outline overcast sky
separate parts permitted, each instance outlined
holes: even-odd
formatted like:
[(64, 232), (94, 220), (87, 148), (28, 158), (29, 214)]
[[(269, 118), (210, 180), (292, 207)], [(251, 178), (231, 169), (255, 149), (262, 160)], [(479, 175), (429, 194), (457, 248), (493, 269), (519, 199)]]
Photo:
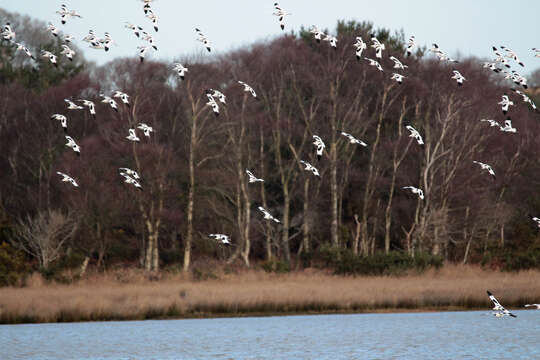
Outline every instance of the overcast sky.
[[(149, 20), (144, 17), (142, 0), (0, 0), (0, 7), (9, 11), (29, 15), (47, 22), (51, 21), (65, 32), (74, 35), (78, 46), (85, 49), (85, 56), (101, 65), (117, 56), (136, 56), (136, 46), (144, 44), (123, 26), (126, 21), (139, 25), (154, 35), (159, 51), (150, 56), (156, 58), (173, 59), (196, 53), (206, 53), (201, 44), (196, 41), (195, 27), (199, 27), (211, 41), (214, 49), (220, 52), (261, 40), (271, 39), (282, 34), (276, 17), (272, 16), (274, 0), (210, 0), (202, 1), (156, 0), (151, 5), (159, 17), (159, 32), (155, 34)], [(282, 0), (279, 5), (293, 15), (286, 17), (286, 31), (299, 30), (301, 26), (316, 25), (320, 28), (335, 29), (336, 21), (342, 19), (374, 22), (376, 27), (385, 27), (394, 30), (403, 29), (407, 38), (413, 34), (421, 46), (436, 42), (451, 55), (462, 57), (472, 55), (483, 57), (492, 57), (491, 45), (504, 45), (514, 50), (525, 64), (524, 75), (540, 67), (540, 58), (534, 58), (531, 48), (540, 46), (540, 0), (443, 0), (383, 0), (379, 1), (349, 0), (318, 1), (313, 0)], [(79, 40), (87, 34), (89, 29), (94, 29), (100, 37), (108, 30), (117, 44), (108, 52), (87, 48), (87, 44)], [(61, 25), (59, 15), (55, 13), (63, 2), (84, 17), (69, 19), (67, 25)]]

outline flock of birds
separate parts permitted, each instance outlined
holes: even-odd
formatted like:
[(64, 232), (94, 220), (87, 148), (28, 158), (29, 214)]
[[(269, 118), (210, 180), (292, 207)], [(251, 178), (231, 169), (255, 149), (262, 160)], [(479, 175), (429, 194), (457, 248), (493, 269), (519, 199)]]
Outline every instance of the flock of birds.
[[(483, 63), (483, 67), (504, 75), (504, 77), (527, 90), (527, 79), (514, 70), (508, 71), (511, 60), (524, 67), (515, 52), (501, 45), (503, 53), (496, 47), (492, 47), (495, 57), (493, 61)], [(362, 56), (368, 49), (368, 44), (358, 35), (354, 44), (356, 58), (359, 62), (363, 59), (380, 72), (384, 72), (382, 62), (385, 45), (375, 35), (371, 35), (371, 46), (374, 50), (374, 57)], [(153, 37), (140, 26), (126, 22), (125, 27), (146, 44), (136, 48), (142, 64), (147, 53), (158, 49)], [(108, 51), (115, 42), (109, 32), (105, 32), (103, 37), (98, 37), (93, 29), (81, 40), (89, 43), (90, 48)], [(76, 54), (68, 45), (76, 38), (68, 34), (62, 36), (58, 27), (49, 21), (46, 29), (56, 38), (61, 37), (61, 54), (71, 61)], [(129, 95), (116, 89), (111, 95), (100, 94), (101, 103), (108, 104), (112, 110), (118, 112), (118, 100), (126, 106), (130, 106)], [(2, 38), (15, 45), (16, 51), (23, 51), (29, 58), (37, 59), (24, 44), (15, 41), (16, 35), (10, 24), (6, 22), (1, 33)], [(206, 89), (206, 95), (208, 100), (207, 104), (217, 117), (220, 112), (220, 104), (226, 104), (226, 97), (220, 90)], [(68, 135), (68, 120), (64, 114), (52, 114), (51, 119), (59, 122), (65, 133), (66, 145), (80, 156), (81, 148), (73, 138)], [(141, 178), (137, 171), (123, 166), (118, 170), (125, 183), (142, 191)], [(78, 99), (79, 104), (70, 99), (65, 99), (68, 110), (82, 110), (86, 108), (95, 119), (96, 107), (94, 101), (86, 99)], [(400, 84), (408, 77), (402, 73), (409, 67), (393, 55), (387, 58), (393, 62), (393, 72), (390, 78)], [(336, 50), (339, 43), (337, 37), (323, 32), (314, 25), (310, 31), (317, 43), (326, 42)], [(152, 126), (140, 122), (137, 127), (128, 129), (127, 141), (141, 142), (136, 130), (141, 130), (145, 137), (150, 137), (153, 130)], [(158, 16), (151, 6), (152, 0), (142, 0), (144, 16), (151, 21), (154, 31), (158, 32)], [(517, 129), (512, 126), (511, 118), (507, 117), (503, 126), (493, 119), (481, 119), (482, 122), (488, 122), (491, 127), (498, 127), (502, 132), (516, 133)], [(66, 5), (61, 5), (60, 10), (56, 11), (60, 16), (60, 21), (64, 26), (69, 19), (82, 17), (76, 11), (68, 9)], [(516, 316), (503, 307), (488, 290), (488, 296), (494, 304), (494, 315), (498, 317)], [(458, 63), (434, 43), (429, 51), (436, 55), (441, 62)], [(285, 30), (285, 17), (291, 15), (275, 2), (273, 15), (277, 17), (281, 29)], [(326, 146), (321, 136), (313, 135), (313, 143), (318, 161), (322, 158)], [(210, 41), (199, 28), (195, 28), (197, 39), (209, 53), (213, 49)], [(499, 103), (503, 114), (507, 115), (510, 107), (515, 105), (506, 92)], [(425, 145), (422, 136), (412, 125), (406, 125), (407, 130), (420, 146)], [(348, 139), (349, 143), (366, 147), (367, 143), (342, 130), (339, 134)], [(320, 177), (320, 172), (314, 165), (304, 160), (299, 160), (305, 171), (311, 172), (313, 176)], [(233, 245), (228, 235), (215, 233), (208, 236), (225, 245)], [(173, 70), (182, 81), (189, 69), (180, 63), (175, 63)], [(451, 79), (455, 80), (458, 86), (462, 86), (467, 79), (457, 69), (453, 69)], [(525, 93), (517, 89), (511, 90), (536, 111), (536, 105)], [(51, 62), (54, 66), (58, 66), (57, 55), (43, 49), (40, 55)], [(69, 183), (74, 187), (79, 187), (77, 181), (68, 174), (58, 171), (61, 181)], [(281, 222), (262, 206), (257, 206), (264, 219), (278, 223)], [(413, 186), (404, 186), (403, 189), (409, 191), (420, 199), (424, 199), (423, 189)], [(412, 35), (407, 42), (406, 56), (410, 56), (418, 45)], [(479, 161), (472, 161), (494, 178), (495, 172), (491, 166)], [(242, 81), (237, 82), (256, 100), (259, 100), (253, 87)], [(264, 179), (258, 178), (247, 168), (248, 183), (263, 183)], [(536, 57), (540, 57), (540, 48), (533, 48)], [(528, 304), (524, 306), (540, 308), (540, 304)], [(534, 216), (532, 219), (540, 226), (540, 218)]]

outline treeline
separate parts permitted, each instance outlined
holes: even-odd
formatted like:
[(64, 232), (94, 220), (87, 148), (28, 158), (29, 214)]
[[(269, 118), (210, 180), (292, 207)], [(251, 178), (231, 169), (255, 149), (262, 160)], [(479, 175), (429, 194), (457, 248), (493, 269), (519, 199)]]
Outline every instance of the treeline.
[[(538, 115), (509, 90), (512, 85), (474, 59), (466, 59), (457, 64), (446, 64), (421, 51), (406, 59), (404, 35), (383, 29), (375, 30), (371, 23), (341, 22), (337, 25), (338, 49), (314, 41), (307, 30), (216, 56), (186, 59), (182, 63), (190, 69), (183, 82), (172, 72), (172, 63), (134, 58), (119, 59), (99, 67), (61, 62), (58, 70), (42, 60), (11, 65), (17, 56), (7, 42), (0, 43), (0, 169), (0, 239), (4, 262), (16, 257), (8, 254), (24, 251), (26, 263), (45, 270), (58, 266), (95, 266), (100, 269), (118, 264), (132, 264), (153, 272), (166, 265), (188, 270), (194, 261), (213, 258), (226, 263), (266, 260), (269, 268), (289, 269), (291, 264), (310, 265), (317, 261), (337, 266), (335, 260), (348, 259), (352, 268), (366, 268), (366, 258), (390, 258), (409, 265), (409, 258), (421, 253), (421, 264), (441, 261), (478, 262), (509, 268), (540, 267), (540, 240), (528, 215), (540, 215), (538, 151), (540, 147)], [(356, 58), (352, 45), (357, 35), (368, 41), (372, 32), (387, 46), (381, 61), (383, 73)], [(498, 101), (507, 92), (516, 105), (508, 111), (517, 134), (503, 133), (479, 119), (505, 120)], [(115, 89), (130, 94), (130, 108), (120, 103), (118, 113), (100, 101), (100, 94), (110, 95)], [(55, 112), (68, 116), (68, 132), (82, 148), (80, 158), (68, 147), (60, 123), (49, 118)], [(221, 90), (227, 98), (217, 118), (207, 105), (206, 88)], [(141, 122), (151, 126), (156, 131), (136, 144), (127, 140), (128, 130)], [(85, 110), (67, 110), (65, 99), (89, 99), (97, 103), (95, 119)], [(124, 182), (118, 168), (132, 168), (140, 173), (143, 192)], [(408, 66), (402, 86), (391, 79), (393, 54)], [(223, 247), (207, 236), (211, 233), (229, 234), (233, 247)], [(312, 135), (319, 135), (327, 145), (321, 160), (317, 160)], [(413, 125), (424, 137), (423, 147), (410, 137), (405, 125)], [(78, 189), (60, 181), (57, 170), (71, 175), (79, 184)], [(450, 77), (455, 67), (468, 79), (460, 88)], [(302, 169), (301, 159), (313, 164), (320, 171), (320, 178)], [(262, 206), (282, 222), (265, 221), (256, 207)], [(490, 164), (496, 173), (495, 181), (472, 160)], [(402, 187), (411, 185), (422, 189), (426, 198), (422, 200)], [(342, 130), (367, 143), (367, 147), (349, 143)], [(263, 183), (249, 184), (245, 169), (264, 179)], [(257, 100), (244, 91), (238, 80), (246, 82), (257, 92)], [(374, 58), (374, 50), (367, 48), (364, 55)]]

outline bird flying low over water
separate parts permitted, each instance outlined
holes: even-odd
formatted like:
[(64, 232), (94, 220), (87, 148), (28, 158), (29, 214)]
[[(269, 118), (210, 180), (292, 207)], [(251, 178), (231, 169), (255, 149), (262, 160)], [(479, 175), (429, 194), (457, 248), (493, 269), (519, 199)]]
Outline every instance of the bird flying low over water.
[(488, 289), (487, 293), (494, 306), (492, 310), (494, 311), (494, 316), (499, 317), (509, 316), (514, 318), (518, 316), (513, 314), (502, 306), (489, 290)]
[(80, 147), (71, 137), (66, 135), (65, 138), (69, 141), (65, 145), (73, 149), (74, 152), (79, 156), (80, 156)]
[(417, 188), (413, 186), (406, 186), (402, 188), (405, 189), (410, 189), (413, 194), (417, 194), (419, 198), (423, 200), (424, 198), (424, 194), (422, 189)]
[(309, 171), (310, 171), (314, 174), (313, 175), (320, 177), (320, 175), (318, 169), (314, 167), (314, 166), (307, 162), (302, 160), (300, 160), (300, 163), (304, 165), (306, 165), (305, 166), (304, 170)]
[(63, 177), (61, 181), (63, 182), (67, 182), (71, 183), (74, 187), (79, 187), (78, 183), (71, 177), (68, 175), (64, 173), (58, 171), (56, 172), (59, 176), (60, 175)]
[(276, 221), (274, 222), (280, 223), (280, 221), (271, 215), (264, 207), (260, 206), (259, 205), (258, 210), (261, 211), (264, 215), (264, 219), (271, 220)]
[(129, 107), (130, 107), (129, 100), (129, 95), (121, 91), (115, 90), (117, 91), (114, 91), (113, 97), (118, 98), (120, 98), (121, 101)]
[(456, 80), (458, 85), (461, 86), (463, 85), (463, 82), (467, 79), (457, 70), (453, 70), (453, 74), (454, 74), (451, 78)]
[(495, 173), (494, 171), (490, 165), (481, 162), (475, 161), (472, 162), (479, 165), (481, 165), (480, 166), (482, 170), (486, 170), (493, 178), (494, 180), (496, 177)]
[(508, 112), (509, 106), (513, 106), (514, 104), (509, 98), (507, 94), (505, 93), (506, 94), (502, 95), (502, 100), (497, 104), (501, 105), (502, 110), (503, 114), (506, 114)]
[(41, 53), (41, 57), (46, 58), (56, 67), (58, 67), (57, 58), (57, 56), (50, 52), (45, 50), (42, 50)]
[(247, 169), (246, 170), (246, 174), (247, 174), (249, 178), (248, 182), (251, 183), (259, 182), (263, 182), (265, 181), (261, 178), (258, 178), (254, 176), (252, 172)]
[(242, 81), (238, 81), (238, 83), (244, 86), (244, 92), (250, 92), (253, 97), (257, 99), (257, 95), (253, 88), (246, 83)]
[(93, 101), (82, 99), (78, 100), (80, 101), (84, 104), (82, 105), (88, 107), (90, 114), (95, 118), (96, 113), (95, 110), (95, 105)]
[(365, 147), (368, 145), (362, 141), (357, 139), (353, 136), (352, 135), (342, 131), (341, 134), (341, 135), (346, 137), (349, 139), (349, 143), (353, 144), (357, 144), (361, 145)]
[(318, 136), (317, 135), (313, 135), (314, 142), (313, 143), (316, 147), (316, 153), (319, 161), (321, 159), (325, 146), (325, 144), (322, 139)]
[(362, 56), (362, 52), (367, 49), (367, 44), (363, 41), (362, 37), (358, 36), (357, 38), (356, 36), (356, 41), (353, 45), (356, 49), (355, 54), (358, 61), (360, 60)]
[(411, 55), (413, 50), (415, 49), (417, 45), (415, 40), (415, 36), (411, 36), (408, 41), (407, 46), (407, 51), (406, 49), (407, 56), (409, 56)]
[(117, 103), (115, 100), (110, 97), (103, 94), (100, 94), (100, 96), (104, 99), (100, 101), (103, 103), (109, 104), (112, 109), (117, 112), (118, 112), (118, 108)]
[(200, 29), (196, 28), (195, 29), (199, 37), (197, 40), (201, 42), (204, 45), (208, 52), (211, 52), (211, 44), (207, 37), (202, 33)]
[(227, 245), (232, 245), (230, 242), (230, 238), (228, 235), (220, 234), (209, 234), (208, 236), (213, 238), (217, 240), (220, 244)]
[(150, 137), (150, 133), (154, 131), (152, 127), (144, 123), (140, 123), (137, 127), (138, 129), (142, 130), (144, 134), (146, 137)]
[(183, 81), (185, 77), (185, 73), (188, 72), (188, 68), (183, 66), (181, 63), (175, 63), (173, 69), (175, 71), (176, 71), (178, 76), (179, 76)]
[(274, 11), (273, 15), (278, 17), (281, 29), (284, 30), (285, 26), (284, 18), (288, 15), (293, 15), (290, 13), (288, 13), (281, 8), (278, 4), (277, 1), (274, 5), (275, 13)]
[(534, 102), (524, 93), (519, 90), (515, 89), (513, 89), (511, 90), (522, 97), (523, 102), (526, 102), (530, 104), (534, 110), (537, 110), (537, 108)]
[(410, 131), (410, 133), (409, 137), (414, 137), (419, 145), (423, 145), (424, 144), (423, 139), (419, 132), (411, 126), (407, 124), (406, 129)]
[(383, 69), (379, 62), (375, 60), (370, 58), (364, 57), (365, 60), (369, 61), (369, 65), (371, 66), (375, 66), (379, 71), (383, 71)]
[(65, 115), (59, 114), (53, 114), (51, 117), (52, 120), (56, 120), (60, 121), (62, 127), (65, 133), (66, 131), (67, 133), (67, 118)]
[(391, 77), (391, 80), (395, 80), (400, 84), (402, 84), (403, 80), (405, 77), (406, 76), (397, 73), (393, 73)]
[(136, 134), (136, 133), (135, 129), (130, 128), (128, 131), (129, 131), (129, 135), (126, 138), (131, 141), (135, 142), (139, 142), (140, 140), (140, 139)]

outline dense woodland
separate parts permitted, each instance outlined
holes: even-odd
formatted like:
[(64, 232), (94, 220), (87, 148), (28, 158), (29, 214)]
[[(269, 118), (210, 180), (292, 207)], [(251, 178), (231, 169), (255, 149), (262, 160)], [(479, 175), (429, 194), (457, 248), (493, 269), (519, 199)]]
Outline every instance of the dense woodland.
[[(540, 116), (509, 89), (517, 86), (482, 66), (480, 59), (461, 59), (459, 64), (444, 63), (422, 49), (406, 58), (404, 33), (374, 28), (371, 23), (339, 22), (336, 31), (339, 41), (337, 49), (314, 41), (309, 31), (289, 34), (222, 54), (178, 58), (189, 70), (183, 82), (172, 70), (172, 62), (121, 58), (100, 66), (87, 63), (79, 52), (73, 64), (61, 57), (58, 69), (43, 59), (31, 60), (18, 53), (4, 40), (0, 48), (0, 272), (50, 268), (64, 266), (105, 269), (115, 266), (133, 266), (152, 271), (173, 267), (187, 271), (200, 260), (251, 266), (262, 261), (285, 266), (309, 266), (314, 262), (335, 264), (343, 259), (379, 259), (390, 257), (436, 256), (450, 262), (477, 263), (508, 268), (540, 267), (540, 241), (535, 223), (528, 217), (540, 215), (540, 162)], [(1, 12), (0, 21), (9, 18), (34, 53), (43, 48), (59, 52), (59, 42), (38, 30), (42, 24)], [(381, 72), (356, 59), (353, 44), (357, 35), (367, 40), (373, 31), (386, 46)], [(498, 103), (507, 92), (516, 105), (508, 112), (518, 133), (503, 133), (479, 119), (505, 120)], [(130, 95), (130, 108), (120, 103), (118, 113), (100, 101), (99, 93), (108, 94), (119, 89)], [(68, 147), (60, 124), (49, 117), (56, 112), (68, 116), (68, 132), (82, 148), (80, 158)], [(219, 89), (228, 97), (217, 118), (207, 105), (206, 88)], [(85, 110), (66, 110), (65, 98), (94, 100), (98, 116), (94, 118)], [(152, 126), (156, 132), (137, 143), (127, 141), (128, 129), (142, 122)], [(126, 166), (141, 173), (143, 192), (125, 183), (117, 170)], [(402, 86), (390, 79), (393, 54), (408, 66)], [(211, 233), (230, 234), (233, 245), (225, 248), (207, 236)], [(322, 159), (317, 160), (312, 135), (319, 135), (327, 145)], [(424, 147), (417, 144), (404, 126), (412, 125), (424, 136)], [(78, 181), (79, 189), (62, 182), (56, 171), (66, 172)], [(320, 179), (305, 170), (298, 160), (306, 160), (320, 169)], [(461, 88), (450, 77), (455, 67), (468, 79)], [(472, 160), (489, 163), (497, 174), (495, 181)], [(532, 77), (527, 93), (540, 106), (540, 95)], [(342, 130), (369, 144), (365, 147), (347, 143)], [(424, 201), (402, 188), (411, 185), (424, 189)], [(264, 220), (257, 207), (263, 206), (282, 223)], [(256, 100), (236, 81), (246, 81), (258, 93)], [(245, 169), (266, 181), (249, 185)], [(527, 73), (540, 64), (526, 64)], [(365, 56), (373, 57), (370, 47)]]

